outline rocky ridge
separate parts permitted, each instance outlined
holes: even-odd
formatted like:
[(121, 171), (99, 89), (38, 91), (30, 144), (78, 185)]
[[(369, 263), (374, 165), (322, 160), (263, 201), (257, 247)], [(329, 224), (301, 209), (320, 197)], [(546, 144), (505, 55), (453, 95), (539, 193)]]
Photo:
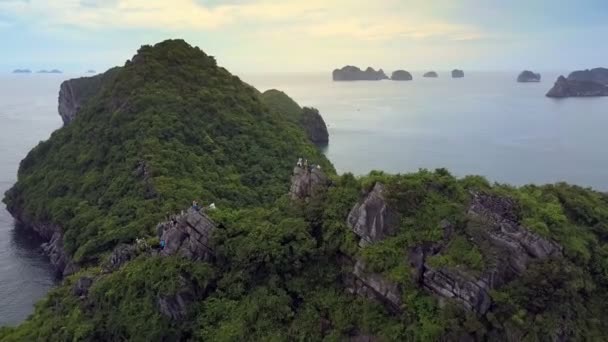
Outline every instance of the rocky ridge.
[[(517, 217), (517, 207), (514, 201), (508, 198), (474, 192), (468, 211), (469, 223), (465, 232), (469, 239), (477, 243), (485, 242), (491, 249), (484, 254), (491, 260), (481, 273), (471, 272), (466, 269), (446, 266), (435, 268), (428, 263), (429, 257), (440, 254), (449, 244), (454, 234), (454, 228), (447, 220), (440, 223), (444, 233), (442, 241), (428, 242), (409, 248), (407, 252), (409, 263), (413, 271), (413, 279), (423, 289), (441, 298), (454, 300), (467, 309), (483, 315), (490, 309), (492, 302), (490, 291), (499, 287), (521, 275), (532, 262), (561, 255), (561, 246), (534, 233), (520, 224)], [(348, 216), (347, 224), (360, 239), (361, 247), (381, 241), (394, 233), (398, 227), (397, 214), (390, 209), (384, 197), (385, 189), (381, 183), (377, 183), (372, 190), (355, 205)], [(383, 303), (389, 303), (389, 309), (394, 310), (400, 306), (401, 291), (397, 285), (380, 274), (366, 271), (363, 260), (355, 260), (352, 274), (354, 278), (350, 287), (351, 292), (367, 297), (373, 297)]]

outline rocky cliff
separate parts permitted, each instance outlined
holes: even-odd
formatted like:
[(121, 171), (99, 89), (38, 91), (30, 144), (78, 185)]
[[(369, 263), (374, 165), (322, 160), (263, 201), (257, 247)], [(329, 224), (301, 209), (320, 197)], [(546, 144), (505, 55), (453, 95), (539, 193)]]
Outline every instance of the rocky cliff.
[(377, 71), (370, 67), (369, 67), (364, 71), (355, 66), (346, 66), (342, 68), (334, 70), (332, 75), (334, 81), (356, 81), (360, 80), (375, 81), (381, 80), (388, 79), (388, 77), (381, 68)]
[(65, 125), (67, 125), (74, 120), (79, 110), (93, 97), (99, 93), (103, 84), (117, 73), (117, 68), (109, 70), (105, 73), (90, 77), (84, 77), (75, 79), (71, 79), (63, 82), (60, 87), (58, 102), (58, 111)]
[(527, 70), (525, 70), (520, 73), (517, 78), (517, 82), (523, 83), (530, 82), (540, 82), (541, 78), (541, 76), (539, 73), (535, 73), (531, 71)]
[(178, 255), (191, 260), (210, 260), (214, 254), (210, 244), (210, 238), (213, 231), (216, 227), (213, 222), (204, 212), (191, 208), (179, 215), (176, 215), (166, 222), (160, 223), (157, 227), (157, 233), (160, 239), (165, 245), (160, 254), (164, 256)]
[(452, 78), (463, 78), (464, 76), (464, 72), (463, 70), (455, 69), (451, 71)]
[(392, 73), (391, 80), (396, 81), (408, 81), (413, 79), (412, 75), (408, 71), (402, 70), (397, 70)]
[(587, 81), (569, 80), (562, 76), (561, 75), (546, 95), (548, 97), (558, 98), (573, 97), (587, 97), (608, 96), (608, 86), (592, 81)]
[[(506, 197), (474, 193), (467, 211), (468, 224), (463, 235), (469, 240), (484, 246), (484, 254), (488, 260), (487, 265), (480, 273), (463, 267), (447, 266), (434, 267), (429, 261), (431, 257), (442, 255), (447, 250), (455, 235), (454, 228), (449, 221), (442, 221), (443, 239), (439, 241), (427, 242), (409, 248), (407, 254), (415, 283), (433, 295), (458, 302), (467, 309), (483, 315), (489, 310), (492, 304), (490, 292), (521, 275), (532, 262), (562, 255), (561, 246), (551, 240), (541, 237), (520, 224), (518, 220), (518, 208), (514, 201)], [(386, 188), (378, 182), (372, 190), (355, 205), (348, 216), (347, 223), (350, 228), (360, 239), (360, 246), (364, 248), (369, 245), (382, 241), (396, 232), (399, 222), (397, 213), (389, 206), (385, 197)], [(364, 260), (356, 259), (352, 274), (354, 278), (350, 286), (351, 292), (389, 304), (390, 310), (397, 310), (401, 304), (401, 292), (400, 287), (381, 274), (366, 271)]]
[(308, 107), (304, 107), (302, 110), (302, 114), (300, 122), (306, 133), (311, 142), (318, 145), (327, 145), (329, 142), (329, 135), (327, 127), (325, 122), (317, 109)]
[(431, 71), (424, 73), (423, 77), (428, 78), (437, 78), (438, 76), (438, 74), (434, 71)]
[(289, 191), (291, 199), (296, 200), (305, 200), (315, 195), (319, 191), (326, 189), (330, 182), (329, 179), (322, 170), (322, 169), (316, 166), (296, 165), (294, 168), (291, 182), (290, 191)]

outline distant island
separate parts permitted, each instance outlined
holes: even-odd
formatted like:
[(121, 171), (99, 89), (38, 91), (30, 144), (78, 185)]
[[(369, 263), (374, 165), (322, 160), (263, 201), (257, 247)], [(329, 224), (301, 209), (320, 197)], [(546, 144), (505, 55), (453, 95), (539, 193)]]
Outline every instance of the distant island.
[(424, 73), (423, 77), (428, 78), (437, 78), (438, 76), (437, 72), (433, 71), (429, 71), (429, 72)]
[(90, 70), (87, 70), (87, 73), (91, 74), (95, 74), (96, 72), (96, 71), (92, 69), (88, 69)]
[(55, 69), (50, 70), (46, 70), (42, 69), (44, 70), (40, 70), (36, 73), (45, 74), (61, 74), (62, 72), (61, 70)]
[(408, 71), (402, 70), (397, 70), (392, 73), (391, 80), (396, 81), (409, 81), (413, 79), (412, 75)]
[(595, 68), (590, 70), (575, 71), (570, 74), (567, 78), (562, 75), (557, 80), (553, 86), (545, 96), (555, 98), (576, 97), (585, 97), (608, 96), (608, 69), (604, 68)]
[(459, 69), (455, 69), (451, 71), (452, 78), (463, 78), (464, 76), (464, 71)]
[(369, 67), (364, 71), (359, 68), (355, 66), (346, 66), (340, 69), (335, 69), (332, 74), (334, 81), (358, 81), (360, 80), (375, 81), (388, 79), (388, 77), (381, 68), (377, 71), (370, 67)]
[(27, 74), (31, 73), (31, 70), (29, 69), (16, 69), (11, 73), (18, 74)]
[(541, 75), (528, 70), (523, 70), (519, 75), (517, 79), (517, 82), (523, 83), (532, 82), (540, 82), (541, 78)]

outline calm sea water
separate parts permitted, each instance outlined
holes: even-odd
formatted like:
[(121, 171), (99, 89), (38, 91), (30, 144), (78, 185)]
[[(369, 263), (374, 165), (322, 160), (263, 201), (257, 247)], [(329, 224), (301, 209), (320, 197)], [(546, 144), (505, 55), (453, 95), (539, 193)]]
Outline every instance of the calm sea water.
[(405, 82), (382, 81), (378, 82), (332, 82), (327, 75), (247, 75), (242, 78), (261, 90), (275, 88), (283, 90), (303, 105), (313, 106), (319, 109), (329, 127), (330, 141), (327, 153), (339, 172), (351, 172), (362, 175), (376, 168), (394, 173), (446, 167), (455, 175), (480, 174), (493, 181), (521, 184), (565, 181), (608, 191), (608, 156), (604, 153), (608, 142), (608, 98), (575, 98), (559, 100), (549, 99), (544, 96), (559, 74), (543, 74), (543, 82), (524, 84), (514, 82), (517, 72), (483, 73), (468, 72), (464, 79), (451, 79), (445, 71), (436, 79), (422, 78), (420, 73), (413, 73), (415, 81)]
[[(327, 74), (295, 74), (245, 75), (241, 78), (261, 90), (276, 88), (286, 92), (301, 104), (319, 108), (329, 126), (330, 142), (327, 153), (339, 172), (352, 172), (360, 175), (376, 168), (394, 173), (446, 167), (456, 175), (481, 174), (493, 181), (521, 184), (565, 181), (608, 191), (608, 160), (604, 150), (608, 143), (608, 98), (552, 100), (544, 96), (558, 75), (543, 74), (543, 83), (521, 84), (515, 82), (516, 73), (468, 73), (464, 79), (452, 79), (444, 72), (439, 79), (423, 79), (421, 73), (414, 73), (415, 80), (410, 82), (354, 82), (334, 83)], [(0, 75), (0, 191), (4, 192), (14, 183), (19, 162), (38, 141), (45, 139), (62, 124), (56, 108), (59, 85), (66, 75)], [(33, 306), (55, 283), (54, 273), (39, 248), (40, 240), (14, 227), (13, 218), (0, 206), (0, 325), (16, 325), (32, 312)]]

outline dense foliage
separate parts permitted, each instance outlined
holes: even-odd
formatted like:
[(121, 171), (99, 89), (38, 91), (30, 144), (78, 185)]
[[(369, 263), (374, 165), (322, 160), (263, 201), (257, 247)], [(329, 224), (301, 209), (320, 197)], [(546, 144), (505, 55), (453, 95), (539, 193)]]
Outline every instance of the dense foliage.
[[(38, 145), (21, 164), (18, 182), (5, 199), (11, 211), (32, 222), (52, 222), (64, 228), (66, 250), (84, 269), (67, 279), (38, 304), (34, 314), (18, 328), (0, 328), (0, 339), (8, 341), (51, 340), (88, 340), (319, 341), (341, 341), (353, 336), (373, 336), (381, 340), (429, 341), (434, 340), (603, 340), (607, 330), (605, 301), (608, 297), (608, 195), (565, 184), (516, 188), (487, 182), (477, 175), (458, 179), (443, 169), (398, 175), (373, 172), (359, 179), (350, 174), (336, 176), (331, 165), (307, 139), (297, 121), (302, 108), (283, 93), (271, 91), (261, 94), (216, 65), (214, 59), (180, 41), (167, 41), (152, 47), (146, 46), (91, 98), (72, 124), (55, 132), (49, 140)], [(564, 249), (564, 256), (534, 263), (522, 276), (492, 293), (493, 305), (486, 315), (478, 316), (451, 301), (439, 301), (414, 283), (406, 250), (421, 243), (443, 240), (442, 222), (449, 221), (454, 227), (454, 236), (442, 251), (428, 261), (435, 267), (451, 267), (475, 274), (487, 266), (487, 251), (468, 240), (471, 227), (466, 211), (473, 191), (498, 194), (516, 200), (520, 222), (538, 234), (556, 240)], [(112, 273), (101, 268), (107, 253), (120, 243), (132, 243), (135, 237), (146, 237), (154, 245), (154, 227), (165, 215), (185, 208), (192, 199), (216, 203), (219, 209), (210, 213), (218, 228), (212, 239), (216, 254), (213, 262), (196, 262), (144, 253)], [(352, 206), (378, 182), (386, 184), (388, 205), (399, 214), (399, 228), (393, 236), (362, 249), (345, 221)], [(347, 291), (354, 258), (362, 258), (369, 269), (400, 285), (403, 305), (398, 312)], [(292, 166), (300, 155), (321, 164), (333, 181), (328, 189), (305, 202), (292, 202), (287, 195)], [(191, 301), (184, 316), (173, 320), (160, 313), (158, 300), (186, 292)], [(78, 297), (72, 289), (84, 275), (95, 279), (86, 297)]]

